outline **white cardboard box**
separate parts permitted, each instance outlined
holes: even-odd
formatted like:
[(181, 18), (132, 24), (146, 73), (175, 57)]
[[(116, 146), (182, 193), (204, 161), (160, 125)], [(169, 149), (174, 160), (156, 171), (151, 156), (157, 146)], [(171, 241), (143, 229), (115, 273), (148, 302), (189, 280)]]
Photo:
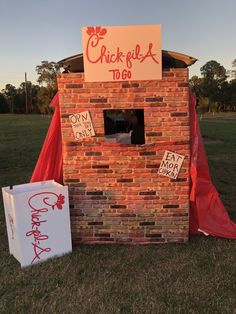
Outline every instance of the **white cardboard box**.
[(53, 180), (19, 185), (11, 187), (6, 187), (2, 188), (3, 198), (5, 213), (10, 253), (21, 263), (21, 267), (25, 267), (45, 260), (50, 258), (68, 253), (72, 251), (69, 205), (68, 194), (68, 187), (60, 185)]

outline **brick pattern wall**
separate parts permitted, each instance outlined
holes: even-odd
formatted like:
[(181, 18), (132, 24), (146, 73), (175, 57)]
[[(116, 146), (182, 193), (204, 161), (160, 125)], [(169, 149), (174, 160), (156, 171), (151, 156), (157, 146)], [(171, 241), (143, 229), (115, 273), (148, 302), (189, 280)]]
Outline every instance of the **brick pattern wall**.
[[(189, 140), (188, 69), (170, 69), (163, 71), (163, 79), (159, 81), (143, 81), (88, 83), (84, 82), (84, 73), (65, 73), (58, 76), (60, 99), (64, 164), (64, 183), (69, 186), (72, 232), (73, 243), (137, 243), (141, 244), (173, 242), (184, 242), (188, 241), (189, 215), (189, 165), (190, 149)], [(132, 145), (106, 142), (104, 135), (104, 123), (103, 112), (107, 109), (144, 109), (145, 129), (145, 145)], [(73, 113), (78, 113), (86, 110), (90, 112), (96, 136), (78, 141), (74, 137), (68, 116)], [(184, 155), (185, 159), (178, 178), (175, 180), (159, 175), (158, 171), (165, 149)]]

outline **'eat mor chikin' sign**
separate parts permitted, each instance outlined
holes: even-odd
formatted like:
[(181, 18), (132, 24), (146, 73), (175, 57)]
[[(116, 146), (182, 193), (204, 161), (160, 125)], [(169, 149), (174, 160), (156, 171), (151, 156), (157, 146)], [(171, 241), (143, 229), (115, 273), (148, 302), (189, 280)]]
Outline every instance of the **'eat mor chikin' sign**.
[(158, 173), (162, 175), (166, 176), (173, 179), (177, 179), (182, 165), (184, 160), (184, 156), (170, 151), (165, 151), (164, 155), (159, 168)]
[(157, 80), (162, 78), (162, 63), (161, 40), (161, 25), (147, 25), (145, 26), (136, 26), (88, 27), (83, 27), (82, 31), (83, 53), (84, 65), (85, 81), (89, 82), (104, 81), (148, 80)]

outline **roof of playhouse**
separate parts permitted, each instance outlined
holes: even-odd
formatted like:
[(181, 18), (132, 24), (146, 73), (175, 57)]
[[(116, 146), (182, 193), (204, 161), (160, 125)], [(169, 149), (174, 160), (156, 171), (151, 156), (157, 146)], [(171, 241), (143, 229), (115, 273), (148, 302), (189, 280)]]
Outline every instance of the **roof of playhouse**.
[[(162, 60), (163, 68), (185, 68), (195, 63), (198, 59), (178, 52), (170, 51), (166, 50), (162, 50)], [(65, 71), (72, 72), (84, 72), (83, 53), (81, 53), (76, 55), (68, 57), (57, 62), (59, 65), (65, 69)]]

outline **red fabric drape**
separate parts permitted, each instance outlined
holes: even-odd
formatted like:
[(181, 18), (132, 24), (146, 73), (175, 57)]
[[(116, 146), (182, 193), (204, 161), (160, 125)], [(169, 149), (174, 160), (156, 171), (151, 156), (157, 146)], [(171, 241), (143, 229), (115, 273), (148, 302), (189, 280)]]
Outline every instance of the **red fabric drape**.
[(216, 189), (212, 182), (210, 174), (206, 155), (195, 109), (195, 97), (190, 93), (190, 126), (191, 148), (191, 159), (190, 172), (191, 180), (190, 207), (190, 233), (195, 234), (200, 230), (208, 234), (215, 236), (233, 239), (236, 239), (236, 224), (230, 220), (229, 216), (224, 206), (221, 201)]
[(61, 127), (60, 120), (59, 97), (59, 93), (57, 93), (52, 100), (50, 104), (51, 106), (55, 106), (55, 109), (50, 126), (37, 162), (37, 163), (30, 181), (31, 182), (43, 181), (53, 179), (59, 183), (63, 183), (62, 162), (62, 148)]

